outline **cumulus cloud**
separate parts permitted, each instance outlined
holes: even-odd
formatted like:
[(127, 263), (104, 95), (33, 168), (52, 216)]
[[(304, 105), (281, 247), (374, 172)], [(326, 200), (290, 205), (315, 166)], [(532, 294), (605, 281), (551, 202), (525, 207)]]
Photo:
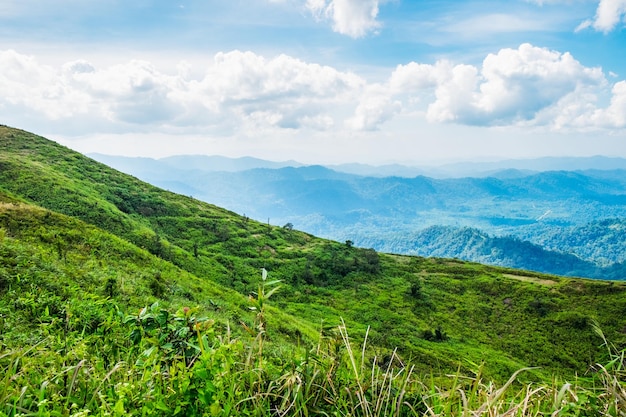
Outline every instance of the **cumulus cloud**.
[(341, 72), (331, 67), (308, 63), (286, 55), (280, 55), (270, 60), (250, 52), (233, 51), (226, 53), (219, 53), (215, 56), (214, 65), (209, 68), (205, 77), (195, 85), (194, 91), (201, 91), (203, 100), (209, 101), (208, 107), (220, 112), (229, 112), (244, 118), (249, 121), (262, 122), (279, 127), (294, 128), (304, 127), (325, 129), (329, 124), (329, 115), (325, 113), (324, 107), (353, 99), (354, 94), (364, 86), (365, 81), (353, 73)]
[(49, 66), (40, 64), (35, 57), (20, 54), (13, 50), (0, 51), (0, 103), (5, 107), (15, 106), (30, 109), (41, 113), (49, 119), (59, 119), (72, 114), (78, 114), (86, 112), (85, 104), (88, 99), (87, 95), (82, 91), (73, 89), (62, 80), (62, 75)]
[(611, 102), (609, 106), (606, 110), (600, 110), (604, 115), (609, 126), (619, 128), (626, 127), (626, 81), (621, 81), (613, 85)]
[(95, 133), (105, 131), (146, 131), (241, 133), (252, 135), (257, 131), (342, 130), (375, 131), (399, 116), (424, 119), (430, 122), (480, 126), (541, 126), (551, 129), (626, 129), (626, 81), (611, 78), (610, 83), (600, 68), (585, 67), (570, 54), (524, 44), (515, 49), (504, 49), (486, 56), (481, 65), (475, 66), (443, 60), (430, 64), (412, 62), (397, 66), (383, 82), (370, 83), (356, 74), (282, 55), (269, 58), (250, 52), (234, 51), (217, 53), (202, 73), (182, 61), (172, 73), (164, 72), (150, 62), (137, 60), (101, 68), (85, 60), (76, 60), (57, 67), (40, 63), (35, 57), (24, 55), (12, 50), (0, 52), (0, 106), (5, 124), (15, 120), (43, 120), (76, 133)]
[(346, 121), (346, 125), (352, 129), (357, 130), (377, 130), (379, 125), (390, 119), (401, 110), (401, 106), (400, 102), (392, 100), (386, 88), (378, 84), (374, 84), (367, 89), (356, 108), (354, 116)]
[(555, 104), (566, 95), (573, 94), (585, 88), (602, 86), (605, 81), (601, 68), (587, 68), (574, 59), (571, 54), (557, 52), (523, 43), (518, 49), (504, 49), (496, 54), (491, 54), (484, 60), (481, 72), (482, 80), (480, 87), (471, 106), (493, 121), (531, 120), (539, 110)]
[(392, 73), (389, 81), (389, 85), (392, 92), (396, 94), (407, 91), (416, 92), (428, 88), (435, 87), (446, 71), (443, 67), (450, 67), (446, 61), (441, 61), (435, 66), (411, 62), (405, 65), (398, 65)]
[(323, 129), (333, 125), (334, 121), (329, 113), (330, 104), (354, 99), (355, 92), (360, 90), (366, 82), (353, 73), (339, 71), (330, 67), (309, 63), (284, 55), (269, 59), (250, 52), (235, 51), (217, 54), (202, 76), (191, 80), (189, 64), (181, 62), (175, 74), (164, 73), (149, 62), (137, 60), (102, 68), (82, 60), (67, 63), (58, 68), (40, 64), (36, 59), (11, 50), (0, 52), (0, 106), (16, 111), (26, 108), (50, 120), (71, 119), (87, 114), (92, 118), (111, 123), (141, 126), (178, 127), (228, 125), (237, 125), (237, 121), (281, 127)]
[(605, 108), (597, 108), (592, 111), (584, 112), (566, 121), (574, 125), (585, 127), (591, 125), (611, 129), (620, 129), (626, 127), (626, 81), (620, 81), (613, 85), (611, 92), (611, 97), (609, 105)]
[(203, 89), (223, 101), (228, 102), (247, 103), (259, 101), (277, 100), (300, 96), (323, 98), (329, 98), (343, 95), (362, 85), (364, 81), (359, 77), (351, 73), (342, 73), (331, 67), (308, 63), (283, 54), (269, 60), (263, 57), (250, 52), (233, 51), (228, 53), (219, 53), (215, 56), (214, 65), (208, 70), (205, 78), (202, 82)]
[(381, 25), (377, 20), (380, 0), (307, 0), (306, 6), (311, 13), (318, 19), (328, 19), (332, 21), (334, 31), (355, 38), (359, 38), (364, 36), (368, 33), (377, 30)]
[(607, 33), (615, 29), (620, 22), (624, 22), (626, 17), (626, 0), (600, 0), (594, 19), (585, 21), (580, 24), (576, 30), (579, 31), (591, 27), (597, 31)]
[[(543, 125), (562, 126), (565, 119), (572, 121), (583, 114), (591, 115), (597, 111), (595, 102), (608, 83), (600, 68), (586, 68), (569, 53), (561, 53), (523, 43), (518, 49), (502, 49), (497, 53), (488, 55), (484, 60), (481, 67), (440, 61), (433, 65), (413, 63), (398, 66), (388, 79), (389, 95), (401, 100), (406, 108), (412, 103), (427, 103), (426, 116), (430, 122), (450, 122), (472, 125)], [(613, 90), (614, 103), (609, 108), (620, 109), (621, 89)], [(601, 118), (586, 117), (587, 125), (597, 124)], [(619, 126), (619, 120), (615, 115), (611, 119)], [(563, 118), (563, 113), (570, 113), (569, 117)], [(579, 103), (575, 109), (570, 103)], [(601, 112), (610, 112), (607, 108)], [(612, 115), (618, 110), (611, 110)]]

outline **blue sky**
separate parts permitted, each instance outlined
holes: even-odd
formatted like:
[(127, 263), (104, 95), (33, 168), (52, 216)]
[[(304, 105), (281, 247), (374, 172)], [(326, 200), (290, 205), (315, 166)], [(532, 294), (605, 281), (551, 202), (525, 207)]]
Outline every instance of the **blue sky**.
[(462, 160), (599, 155), (626, 156), (626, 0), (409, 1), (405, 0), (135, 0), (131, 2), (118, 0), (3, 0), (0, 6), (0, 123), (39, 133), (82, 152), (159, 157), (175, 154), (249, 155), (274, 160), (294, 159), (307, 163), (358, 162), (380, 164), (394, 162), (428, 164)]

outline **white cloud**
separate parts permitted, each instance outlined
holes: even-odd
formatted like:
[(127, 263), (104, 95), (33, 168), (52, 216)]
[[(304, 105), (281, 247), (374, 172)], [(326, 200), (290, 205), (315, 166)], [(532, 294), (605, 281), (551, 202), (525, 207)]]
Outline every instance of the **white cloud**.
[(333, 68), (309, 63), (284, 55), (268, 59), (250, 52), (235, 51), (217, 54), (202, 76), (190, 79), (191, 69), (188, 63), (179, 63), (175, 74), (164, 73), (149, 62), (136, 60), (121, 64), (99, 68), (84, 60), (69, 62), (58, 68), (40, 64), (36, 59), (11, 50), (0, 53), (0, 103), (5, 113), (21, 114), (25, 110), (49, 120), (70, 120), (87, 116), (103, 125), (120, 126), (133, 126), (140, 129), (169, 128), (183, 129), (196, 126), (211, 126), (232, 129), (242, 122), (252, 126), (262, 124), (276, 127), (326, 129), (334, 124), (332, 106), (353, 100), (366, 83), (354, 73), (337, 71)]
[[(437, 86), (440, 71), (437, 70), (437, 67), (427, 64), (422, 64), (411, 62), (409, 64), (397, 66), (391, 75), (389, 82), (390, 87), (392, 92), (397, 94), (408, 91), (419, 91), (428, 88)], [(450, 66), (446, 61), (440, 61), (437, 66)]]
[(626, 127), (626, 81), (621, 81), (613, 85), (611, 102), (609, 106), (606, 110), (600, 110), (601, 115), (603, 113), (606, 124), (611, 127), (622, 128)]
[(218, 53), (203, 82), (203, 86), (224, 101), (229, 101), (242, 103), (260, 100), (276, 100), (304, 95), (321, 98), (328, 98), (340, 96), (360, 87), (364, 82), (361, 78), (351, 73), (342, 73), (331, 67), (307, 63), (284, 54), (269, 60), (251, 52), (232, 51), (227, 53)]
[[(350, 101), (365, 84), (364, 80), (352, 73), (340, 72), (331, 67), (308, 63), (286, 55), (281, 55), (270, 60), (250, 52), (233, 51), (228, 53), (218, 53), (215, 58), (214, 65), (209, 68), (204, 79), (197, 83), (197, 91), (202, 91), (202, 99), (210, 102), (209, 107), (221, 112), (226, 112), (255, 121), (265, 121), (272, 125), (291, 128), (297, 128), (301, 126), (325, 128), (329, 124), (328, 105)], [(248, 118), (253, 113), (263, 117)], [(266, 113), (271, 110), (271, 117)]]
[(136, 60), (125, 64), (117, 65), (102, 69), (97, 69), (90, 64), (80, 61), (64, 65), (67, 76), (64, 81), (68, 86), (88, 94), (92, 104), (98, 108), (101, 115), (114, 122), (122, 122), (134, 124), (145, 124), (149, 123), (164, 124), (175, 123), (177, 117), (181, 116), (183, 110), (174, 99), (174, 92), (185, 83), (178, 75), (172, 76), (161, 73), (149, 62)]
[(438, 66), (443, 67), (447, 70), (447, 75), (438, 85), (435, 91), (436, 100), (428, 106), (427, 119), (432, 122), (447, 122), (456, 121), (464, 124), (467, 123), (472, 124), (475, 111), (471, 104), (474, 100), (476, 86), (478, 82), (478, 78), (477, 69), (470, 65), (457, 65), (453, 67), (444, 66)]
[(626, 15), (626, 0), (600, 0), (595, 16), (593, 20), (586, 20), (579, 25), (576, 30), (579, 31), (587, 28), (592, 27), (597, 31), (607, 33), (615, 29), (620, 22), (624, 22)]
[(491, 13), (482, 15), (473, 16), (453, 22), (442, 27), (441, 31), (459, 35), (464, 37), (475, 38), (487, 36), (496, 36), (499, 34), (517, 32), (523, 33), (550, 30), (554, 23), (550, 15), (528, 16), (500, 13)]
[(59, 73), (49, 66), (40, 64), (34, 57), (20, 54), (13, 50), (0, 51), (0, 103), (5, 107), (14, 107), (31, 109), (42, 114), (46, 117), (53, 120), (62, 118), (72, 114), (86, 113), (85, 102), (88, 98), (82, 91), (73, 89), (64, 83)]
[(328, 115), (318, 114), (319, 115), (311, 116), (306, 115), (298, 119), (299, 125), (306, 128), (310, 128), (314, 130), (322, 131), (329, 130), (334, 127), (335, 123), (334, 119)]
[(539, 110), (555, 104), (563, 97), (586, 87), (601, 87), (605, 80), (601, 68), (586, 68), (573, 58), (571, 54), (557, 52), (523, 43), (517, 50), (503, 49), (497, 54), (491, 54), (484, 60), (481, 72), (483, 81), (473, 106), (486, 116), (494, 121), (501, 120), (505, 122), (520, 120), (531, 120)]
[[(484, 60), (481, 67), (440, 61), (433, 65), (412, 63), (397, 67), (389, 79), (389, 94), (402, 99), (406, 108), (416, 103), (428, 102), (426, 117), (430, 122), (452, 122), (461, 124), (498, 126), (515, 125), (555, 125), (562, 123), (561, 112), (574, 112), (572, 106), (565, 103), (578, 102), (577, 112), (594, 112), (596, 96), (606, 87), (607, 82), (600, 68), (589, 68), (582, 65), (569, 54), (536, 47), (529, 44), (523, 44), (517, 49), (503, 49), (495, 54), (489, 54)], [(588, 124), (593, 121), (588, 117)]]
[(333, 31), (355, 38), (359, 38), (364, 36), (368, 33), (379, 29), (381, 25), (377, 20), (380, 0), (307, 0), (306, 7), (319, 19), (329, 19), (333, 21)]
[(210, 132), (227, 136), (242, 134), (253, 137), (256, 132), (298, 132), (302, 130), (342, 133), (342, 129), (361, 131), (377, 130), (401, 115), (402, 119), (475, 126), (530, 126), (561, 130), (570, 129), (626, 129), (626, 81), (608, 81), (600, 68), (585, 67), (570, 54), (524, 44), (516, 49), (503, 49), (486, 57), (480, 66), (455, 63), (445, 60), (430, 64), (412, 62), (397, 66), (384, 83), (369, 83), (356, 74), (282, 55), (267, 58), (251, 52), (232, 51), (218, 53), (203, 72), (185, 62), (173, 67), (172, 72), (164, 72), (150, 62), (136, 60), (109, 66), (98, 66), (84, 60), (76, 60), (56, 67), (40, 63), (36, 58), (13, 51), (0, 51), (0, 104), (4, 122), (39, 120), (74, 134), (105, 132), (147, 132), (162, 131), (180, 133)]
[(611, 90), (611, 96), (609, 105), (605, 108), (596, 108), (592, 111), (582, 112), (574, 117), (568, 122), (574, 125), (584, 127), (591, 126), (609, 129), (622, 129), (626, 128), (626, 81), (621, 81), (614, 84)]
[(598, 130), (613, 131), (626, 129), (626, 81), (621, 81), (612, 85), (607, 95), (610, 99), (605, 107), (598, 106), (599, 98), (597, 92), (588, 92), (577, 95), (573, 94), (564, 97), (556, 106), (546, 109), (538, 115), (539, 119), (551, 121), (550, 127), (556, 130), (562, 129), (568, 132)]
[(393, 101), (386, 88), (378, 84), (374, 84), (369, 87), (361, 99), (355, 111), (355, 115), (346, 121), (346, 125), (352, 129), (357, 130), (374, 130), (378, 129), (379, 125), (390, 119), (401, 110), (401, 104), (397, 101)]

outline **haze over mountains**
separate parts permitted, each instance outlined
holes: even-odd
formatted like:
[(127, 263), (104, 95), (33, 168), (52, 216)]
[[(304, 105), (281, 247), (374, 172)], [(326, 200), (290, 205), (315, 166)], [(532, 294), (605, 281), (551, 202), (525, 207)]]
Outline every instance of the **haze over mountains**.
[[(549, 171), (607, 170), (626, 169), (626, 158), (600, 156), (590, 157), (547, 157), (531, 159), (515, 159), (475, 162), (459, 162), (436, 165), (411, 165), (401, 164), (373, 165), (354, 163), (337, 164), (324, 166), (335, 171), (358, 175), (377, 177), (397, 176), (410, 178), (421, 175), (437, 178), (481, 177), (490, 176), (504, 176), (512, 172), (521, 171), (525, 173)], [(180, 155), (156, 159), (152, 158), (130, 157), (92, 153), (87, 155), (103, 163), (139, 173), (152, 170), (175, 169), (186, 171), (192, 170), (236, 172), (259, 168), (277, 169), (287, 167), (302, 167), (307, 165), (293, 160), (285, 161), (270, 161), (252, 157), (233, 158), (214, 155)]]
[(252, 218), (278, 225), (293, 224), (295, 228), (339, 241), (350, 240), (357, 245), (395, 253), (428, 256), (454, 257), (485, 263), (566, 275), (616, 279), (624, 279), (626, 211), (626, 160), (599, 156), (587, 158), (550, 158), (457, 164), (425, 168), (394, 165), (375, 167), (365, 165), (305, 166), (294, 161), (273, 162), (252, 158), (235, 159), (212, 156), (180, 156), (158, 159), (90, 155), (95, 159), (158, 186), (216, 204)]

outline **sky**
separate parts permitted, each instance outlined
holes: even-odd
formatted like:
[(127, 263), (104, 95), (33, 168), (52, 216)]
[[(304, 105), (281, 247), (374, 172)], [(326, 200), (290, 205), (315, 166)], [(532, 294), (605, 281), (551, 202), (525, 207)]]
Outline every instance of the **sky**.
[(81, 152), (158, 158), (171, 155), (192, 154), (257, 157), (277, 161), (293, 159), (304, 163), (345, 163), (435, 165), (452, 161), (518, 159), (548, 156), (626, 156), (626, 0), (217, 0), (0, 0), (0, 123), (37, 133)]

